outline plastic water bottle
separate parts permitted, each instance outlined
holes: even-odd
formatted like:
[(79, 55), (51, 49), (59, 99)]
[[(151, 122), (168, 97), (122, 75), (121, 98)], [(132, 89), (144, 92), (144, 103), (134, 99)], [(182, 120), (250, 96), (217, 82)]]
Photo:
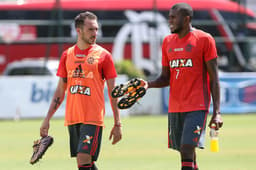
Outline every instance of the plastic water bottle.
[(211, 152), (219, 152), (219, 145), (218, 134), (219, 134), (217, 130), (216, 131), (215, 127), (211, 127), (210, 132), (210, 148)]

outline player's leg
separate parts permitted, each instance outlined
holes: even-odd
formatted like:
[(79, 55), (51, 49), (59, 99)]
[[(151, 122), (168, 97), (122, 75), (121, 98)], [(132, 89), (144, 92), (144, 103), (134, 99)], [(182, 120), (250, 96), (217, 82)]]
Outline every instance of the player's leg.
[(77, 153), (77, 161), (78, 169), (81, 170), (91, 170), (92, 166), (92, 159), (90, 154), (81, 153)]
[(183, 144), (182, 143), (180, 150), (181, 160), (182, 168), (180, 169), (185, 170), (194, 170), (194, 155), (195, 147), (193, 145)]
[(102, 133), (102, 127), (97, 126), (93, 125), (77, 124), (79, 125), (75, 125), (69, 126), (70, 140), (71, 157), (77, 157), (77, 163), (79, 170), (97, 170), (97, 166), (93, 163), (97, 160), (100, 148)]
[[(192, 168), (193, 168), (192, 163), (193, 163), (193, 159), (188, 159), (188, 158), (187, 154), (186, 157), (182, 155), (185, 155), (185, 151), (184, 153), (183, 150), (188, 151), (186, 150), (191, 148), (183, 148), (188, 146), (181, 145), (181, 141), (183, 130), (183, 126), (185, 118), (186, 113), (169, 113), (168, 116), (168, 120), (169, 140), (169, 148), (171, 148), (179, 151), (181, 156), (181, 158), (182, 170), (186, 170), (186, 168), (190, 168), (189, 170)], [(190, 153), (190, 151), (187, 152)]]
[(94, 161), (92, 161), (92, 156), (88, 154), (80, 153), (78, 153), (77, 156), (77, 163), (79, 170), (98, 170), (98, 169)]
[(195, 158), (196, 158), (195, 152), (195, 148), (197, 147), (202, 148), (204, 147), (205, 129), (207, 115), (205, 111), (192, 111), (194, 112), (189, 112), (185, 113), (184, 117), (184, 121), (183, 130), (181, 141), (181, 146), (180, 150), (182, 162), (182, 170), (194, 170), (194, 162), (196, 162)]
[(80, 138), (78, 146), (78, 151), (77, 149), (78, 155), (77, 153), (78, 166), (81, 168), (78, 170), (86, 170), (88, 169), (83, 169), (84, 167), (83, 168), (84, 165), (90, 167), (90, 170), (97, 170), (97, 168), (95, 164), (95, 162), (97, 159), (99, 154), (101, 142), (102, 132), (102, 127), (99, 126), (83, 124), (80, 128)]

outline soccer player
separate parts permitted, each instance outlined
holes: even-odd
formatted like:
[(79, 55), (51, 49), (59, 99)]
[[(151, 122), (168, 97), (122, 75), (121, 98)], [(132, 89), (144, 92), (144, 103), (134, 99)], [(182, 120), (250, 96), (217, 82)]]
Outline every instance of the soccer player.
[(162, 70), (160, 76), (155, 80), (148, 82), (148, 88), (159, 88), (170, 85), (169, 98), (168, 121), (169, 141), (169, 147), (179, 151), (180, 151), (182, 170), (197, 170), (195, 147), (204, 148), (204, 143), (206, 122), (207, 114), (209, 109), (211, 95), (213, 100), (213, 112), (212, 117), (209, 123), (209, 126), (215, 125), (217, 130), (222, 127), (223, 123), (220, 112), (220, 92), (217, 62), (217, 55), (215, 41), (211, 35), (198, 29), (192, 27), (191, 20), (193, 16), (193, 11), (190, 5), (183, 3), (173, 5), (169, 12), (169, 25), (172, 34), (165, 37), (162, 46)]
[[(105, 49), (96, 44), (96, 38), (98, 30), (98, 25), (97, 16), (90, 12), (84, 12), (75, 17), (75, 27), (78, 35), (76, 44), (64, 51), (61, 57), (57, 74), (60, 78), (52, 101), (49, 108), (47, 115), (42, 123), (40, 130), (40, 134), (43, 138), (48, 135), (49, 125), (50, 120), (60, 105), (63, 101), (66, 91), (67, 95), (66, 102), (65, 125), (68, 126), (70, 141), (70, 149), (71, 157), (76, 157), (79, 170), (98, 170), (94, 163), (97, 159), (99, 154), (104, 123), (104, 116), (105, 112), (104, 103), (104, 86), (105, 80), (108, 87), (109, 94), (114, 87), (117, 74), (113, 62), (111, 54)], [(121, 140), (122, 136), (121, 123), (119, 111), (117, 108), (117, 100), (110, 96), (114, 119), (114, 124), (109, 139), (112, 140), (112, 144), (115, 144)]]

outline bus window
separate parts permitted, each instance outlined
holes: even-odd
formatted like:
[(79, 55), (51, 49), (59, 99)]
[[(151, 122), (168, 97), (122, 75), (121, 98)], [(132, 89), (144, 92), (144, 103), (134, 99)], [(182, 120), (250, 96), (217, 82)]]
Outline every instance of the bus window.
[[(251, 16), (239, 12), (221, 11), (220, 12), (235, 38), (235, 40), (233, 43), (238, 45), (237, 50), (232, 49), (231, 51), (231, 55), (229, 56), (234, 57), (229, 59), (229, 61), (228, 65), (235, 65), (240, 66), (238, 70), (234, 70), (237, 71), (255, 71), (255, 53), (253, 53), (252, 48), (256, 46), (256, 42), (255, 40), (249, 41), (247, 40), (253, 38), (256, 34), (256, 28), (251, 28), (251, 29), (247, 27), (247, 23), (253, 22), (254, 18)], [(239, 49), (244, 60), (244, 63), (240, 61), (237, 57), (240, 54), (237, 54)], [(233, 71), (231, 66), (226, 68), (229, 68), (225, 71)]]

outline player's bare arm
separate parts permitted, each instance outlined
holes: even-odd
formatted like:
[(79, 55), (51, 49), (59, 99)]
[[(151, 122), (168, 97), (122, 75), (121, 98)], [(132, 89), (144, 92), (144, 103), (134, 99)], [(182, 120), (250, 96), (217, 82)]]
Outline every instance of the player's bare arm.
[(49, 122), (51, 118), (57, 110), (63, 101), (65, 96), (65, 92), (66, 88), (67, 80), (66, 78), (60, 78), (58, 82), (58, 84), (52, 100), (47, 114), (41, 126), (40, 131), (40, 135), (43, 137), (48, 136), (49, 124)]
[(162, 69), (160, 76), (155, 80), (153, 81), (149, 81), (148, 84), (148, 88), (159, 88), (164, 87), (169, 85), (170, 75), (170, 70), (169, 66), (163, 66)]
[(117, 98), (113, 98), (111, 95), (113, 87), (114, 89), (115, 83), (115, 79), (113, 78), (114, 79), (109, 79), (107, 80), (108, 92), (110, 100), (113, 113), (114, 119), (114, 125), (111, 131), (109, 138), (111, 140), (113, 138), (112, 144), (115, 144), (121, 140), (122, 138), (121, 122), (120, 115), (119, 111), (117, 107)]
[(221, 128), (223, 124), (223, 121), (221, 117), (220, 110), (220, 87), (219, 82), (218, 71), (217, 58), (211, 60), (206, 63), (207, 69), (210, 79), (210, 87), (213, 103), (213, 115), (209, 123), (209, 126), (212, 126), (212, 124), (215, 124), (217, 129)]

